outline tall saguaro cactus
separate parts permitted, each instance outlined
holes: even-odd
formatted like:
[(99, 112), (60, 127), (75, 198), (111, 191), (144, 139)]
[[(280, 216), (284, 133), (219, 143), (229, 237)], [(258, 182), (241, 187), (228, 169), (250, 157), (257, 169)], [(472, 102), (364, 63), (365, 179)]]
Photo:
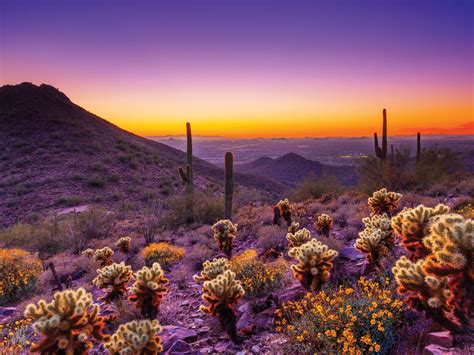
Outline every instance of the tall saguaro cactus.
[(378, 137), (376, 131), (374, 134), (374, 141), (375, 153), (377, 157), (384, 160), (387, 156), (388, 141), (387, 138), (387, 118), (386, 109), (383, 109), (383, 121), (382, 142), (382, 147), (380, 148), (378, 141)]
[(225, 157), (225, 218), (230, 220), (232, 215), (233, 199), (234, 182), (233, 163), (233, 154), (230, 152), (226, 152)]
[(421, 135), (418, 131), (417, 136), (417, 146), (416, 161), (419, 162), (421, 158)]
[(191, 127), (190, 122), (186, 123), (187, 141), (187, 160), (186, 171), (181, 166), (179, 169), (179, 174), (185, 185), (185, 193), (186, 215), (186, 219), (187, 223), (194, 223), (193, 204), (193, 165), (192, 161), (193, 157), (192, 146), (192, 138)]

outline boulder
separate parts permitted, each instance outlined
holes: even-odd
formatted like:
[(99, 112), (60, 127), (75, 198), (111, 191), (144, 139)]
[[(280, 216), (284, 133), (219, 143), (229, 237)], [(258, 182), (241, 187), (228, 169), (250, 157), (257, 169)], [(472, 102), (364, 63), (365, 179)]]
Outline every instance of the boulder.
[(453, 338), (449, 331), (442, 331), (438, 332), (433, 332), (428, 334), (426, 340), (427, 344), (433, 344), (441, 346), (441, 347), (450, 348), (453, 346)]

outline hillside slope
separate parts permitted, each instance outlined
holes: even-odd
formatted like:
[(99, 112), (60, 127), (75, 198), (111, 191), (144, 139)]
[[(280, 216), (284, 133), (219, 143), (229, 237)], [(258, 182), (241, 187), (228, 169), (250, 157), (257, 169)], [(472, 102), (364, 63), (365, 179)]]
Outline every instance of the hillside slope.
[(293, 187), (299, 182), (310, 176), (318, 177), (329, 176), (335, 176), (344, 185), (354, 185), (357, 181), (357, 175), (354, 166), (336, 166), (326, 165), (319, 162), (307, 159), (295, 153), (290, 153), (275, 159), (267, 157), (262, 157), (252, 162), (236, 165), (235, 170), (244, 173), (253, 174), (259, 176), (264, 176), (281, 182)]
[[(183, 190), (176, 168), (185, 164), (185, 153), (168, 146), (140, 137), (124, 130), (92, 114), (71, 102), (67, 96), (49, 85), (38, 86), (28, 83), (0, 87), (0, 225), (8, 225), (33, 213), (49, 209), (57, 209), (84, 203), (98, 203), (106, 205), (137, 205), (153, 198), (159, 199)], [(203, 189), (207, 187), (219, 190), (223, 180), (223, 171), (211, 164), (195, 158), (194, 164), (196, 187)], [(247, 188), (274, 193), (282, 192), (284, 186), (267, 179), (236, 173), (236, 183)]]

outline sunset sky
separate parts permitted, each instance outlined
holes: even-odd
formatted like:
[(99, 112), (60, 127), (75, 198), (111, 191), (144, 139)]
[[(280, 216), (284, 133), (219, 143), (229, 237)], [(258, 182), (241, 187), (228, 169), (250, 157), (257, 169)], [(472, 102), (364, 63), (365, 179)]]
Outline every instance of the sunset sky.
[(25, 81), (37, 84), (48, 83), (58, 88), (84, 108), (126, 129), (141, 135), (183, 134), (185, 121), (192, 122), (194, 134), (239, 137), (367, 136), (380, 129), (382, 109), (387, 107), (391, 134), (474, 133), (473, 100), (473, 23), (474, 1), (445, 0), (407, 1), (378, 0), (370, 1), (266, 0), (171, 0), (167, 1), (75, 0), (64, 1), (30, 0), (1, 0), (0, 8), (0, 84), (15, 84)]

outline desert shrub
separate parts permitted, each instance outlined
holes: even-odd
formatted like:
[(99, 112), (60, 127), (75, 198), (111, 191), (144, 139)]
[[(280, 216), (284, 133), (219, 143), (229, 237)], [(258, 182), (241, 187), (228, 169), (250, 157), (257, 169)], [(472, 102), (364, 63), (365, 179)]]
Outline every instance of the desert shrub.
[(153, 243), (143, 249), (142, 256), (145, 261), (146, 265), (150, 266), (157, 261), (160, 265), (166, 266), (170, 266), (174, 262), (180, 260), (184, 257), (185, 253), (184, 248), (178, 247), (165, 242), (161, 242), (159, 243)]
[(280, 226), (262, 226), (258, 231), (258, 238), (257, 247), (264, 250), (268, 250), (273, 249), (280, 252), (285, 250), (287, 243), (285, 235), (285, 232), (281, 230)]
[(0, 353), (5, 354), (9, 353), (12, 354), (20, 354), (28, 350), (32, 344), (30, 340), (33, 336), (33, 330), (31, 326), (31, 319), (21, 319), (14, 322), (1, 324), (0, 327)]
[(454, 209), (455, 212), (461, 215), (465, 218), (468, 218), (473, 219), (474, 217), (474, 201), (467, 200), (460, 203), (455, 206)]
[(89, 187), (100, 188), (104, 187), (105, 186), (105, 182), (103, 178), (101, 176), (97, 174), (94, 174), (88, 179), (87, 184)]
[(292, 190), (291, 199), (295, 201), (303, 201), (314, 198), (328, 197), (335, 196), (342, 192), (342, 187), (339, 181), (336, 177), (328, 177), (330, 176), (318, 178), (316, 177), (310, 177), (300, 182), (293, 192)]
[(19, 249), (0, 249), (0, 305), (2, 305), (17, 301), (23, 296), (35, 290), (42, 270), (41, 262), (37, 258), (26, 251)]
[(389, 280), (386, 280), (384, 284), (361, 278), (355, 289), (348, 287), (342, 287), (330, 294), (323, 292), (315, 294), (308, 293), (302, 301), (288, 302), (275, 312), (276, 316), (275, 323), (277, 331), (287, 336), (289, 340), (288, 349), (289, 353), (321, 353), (388, 354), (397, 342), (396, 331), (401, 322), (402, 312), (402, 302), (392, 297), (393, 291), (388, 288)]
[(189, 268), (193, 271), (200, 271), (202, 268), (202, 264), (207, 260), (211, 259), (215, 255), (215, 251), (211, 249), (207, 246), (202, 244), (198, 244), (193, 246), (190, 252), (186, 254), (185, 262), (189, 265)]
[(57, 203), (61, 205), (63, 205), (67, 207), (71, 207), (80, 205), (84, 201), (82, 197), (76, 195), (72, 195), (70, 196), (63, 196), (59, 198), (58, 197)]
[(269, 263), (264, 263), (258, 259), (256, 251), (253, 249), (248, 249), (242, 253), (233, 257), (231, 260), (231, 270), (236, 273), (237, 280), (240, 280), (243, 287), (248, 298), (254, 298), (266, 295), (271, 292), (281, 288), (286, 285), (289, 281), (287, 274), (288, 269), (286, 263), (283, 259), (277, 259), (276, 261)]

